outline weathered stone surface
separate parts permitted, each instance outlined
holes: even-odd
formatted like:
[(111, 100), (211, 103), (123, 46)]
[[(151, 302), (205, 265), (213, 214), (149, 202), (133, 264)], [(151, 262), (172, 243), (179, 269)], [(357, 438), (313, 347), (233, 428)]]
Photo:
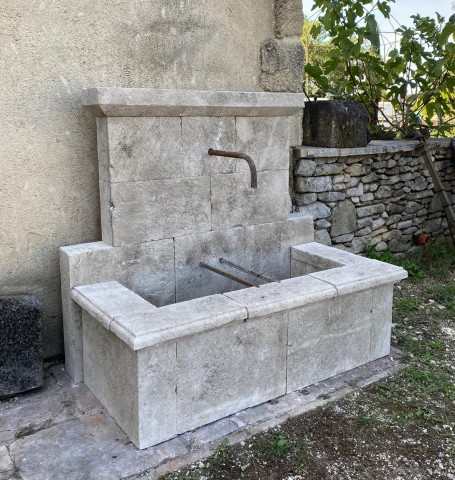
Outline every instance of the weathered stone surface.
[(332, 181), (330, 176), (324, 176), (320, 177), (315, 177), (307, 178), (297, 177), (295, 183), (295, 187), (296, 191), (300, 193), (315, 192), (324, 192), (331, 189), (332, 185)]
[(288, 384), (288, 391), (299, 389), (311, 384), (318, 378), (326, 378), (368, 361), (369, 356), (371, 311), (371, 292), (367, 291), (349, 296), (349, 300), (343, 297), (338, 297), (330, 302), (312, 304), (303, 309), (297, 309), (289, 312), (289, 335), (288, 372), (287, 378)]
[(375, 204), (377, 205), (372, 205), (363, 207), (359, 207), (356, 209), (358, 218), (359, 217), (363, 217), (381, 213), (385, 210), (385, 205), (383, 204)]
[(301, 92), (302, 88), (302, 80), (304, 56), (303, 52), (303, 48), (298, 37), (295, 39), (283, 41), (271, 39), (262, 44), (260, 49), (261, 69), (261, 75), (260, 80), (261, 86), (265, 91), (278, 92)]
[(13, 473), (13, 472), (15, 468), (14, 464), (9, 454), (7, 447), (5, 445), (1, 445), (3, 446), (0, 446), (0, 474)]
[[(286, 220), (291, 207), (289, 193), (289, 170), (270, 171), (258, 172), (258, 189), (252, 189), (250, 185), (250, 174), (242, 174), (216, 175), (211, 178), (211, 189), (212, 207), (211, 211), (212, 229), (217, 230), (242, 225), (260, 224), (275, 221)], [(204, 231), (200, 227), (198, 231)]]
[(319, 229), (321, 230), (316, 230), (314, 234), (314, 240), (319, 243), (330, 246), (332, 245), (332, 241), (330, 236), (327, 230), (325, 229)]
[(316, 166), (315, 175), (335, 175), (339, 174), (343, 172), (344, 166), (344, 164), (336, 163), (334, 163), (330, 164), (324, 164)]
[(81, 311), (77, 304), (72, 300), (70, 295), (72, 288), (76, 286), (112, 280), (117, 281), (153, 304), (159, 306), (173, 302), (175, 298), (174, 259), (174, 249), (172, 239), (118, 247), (112, 247), (102, 242), (97, 242), (73, 246), (62, 247), (60, 257), (64, 336), (65, 340), (65, 358), (67, 371), (76, 383), (83, 381)]
[(311, 204), (297, 207), (299, 212), (310, 216), (314, 219), (327, 218), (331, 216), (331, 211), (328, 206), (321, 202), (316, 202)]
[[(178, 393), (177, 400), (178, 431), (183, 432), (209, 422), (284, 394), (286, 390), (286, 373), (287, 312), (246, 322), (207, 332), (198, 336), (189, 337), (179, 342), (177, 354), (177, 368), (178, 374), (177, 389)], [(231, 381), (235, 370), (235, 382)]]
[(365, 194), (364, 194), (360, 196), (360, 201), (363, 202), (369, 202), (373, 200), (374, 200), (374, 194), (370, 192)]
[(363, 190), (363, 184), (361, 183), (359, 183), (356, 187), (350, 188), (346, 190), (346, 196), (351, 197), (355, 196), (359, 196), (363, 195), (364, 191)]
[(386, 185), (381, 185), (376, 191), (375, 193), (375, 197), (379, 199), (381, 199), (390, 198), (392, 195), (392, 189), (390, 186)]
[(117, 246), (123, 244), (139, 243), (210, 230), (211, 226), (210, 177), (190, 177), (175, 179), (153, 180), (145, 182), (121, 183), (102, 186), (110, 190), (110, 203), (101, 207), (110, 211), (112, 235), (112, 245)]
[(350, 233), (352, 234), (347, 234), (338, 236), (336, 237), (332, 237), (333, 241), (337, 243), (341, 243), (348, 242), (352, 241), (354, 237), (354, 233)]
[(275, 34), (277, 38), (289, 37), (296, 36), (301, 37), (303, 22), (302, 0), (277, 0), (275, 3)]
[(319, 101), (317, 102), (305, 102), (303, 122), (303, 144), (307, 145), (334, 148), (365, 147), (367, 144), (367, 129), (368, 115), (364, 106), (358, 103), (341, 101)]
[(325, 202), (335, 202), (340, 201), (345, 199), (346, 196), (347, 195), (341, 192), (323, 192), (318, 194), (318, 199)]
[(301, 159), (297, 161), (294, 173), (295, 173), (296, 176), (312, 176), (314, 173), (316, 168), (316, 164), (313, 160), (305, 159)]
[(429, 186), (427, 181), (423, 176), (419, 176), (412, 182), (411, 189), (414, 191), (420, 191), (425, 190)]
[[(176, 119), (181, 123), (181, 129), (183, 164), (183, 168), (184, 176), (194, 176), (209, 175), (225, 173), (234, 173), (236, 170), (236, 165), (240, 160), (208, 155), (208, 149), (211, 148), (218, 150), (236, 151), (236, 129), (235, 118), (231, 117), (184, 117)], [(173, 152), (173, 143), (169, 142), (168, 147), (169, 151)]]
[[(289, 117), (238, 117), (235, 119), (236, 135), (236, 146), (235, 150), (249, 155), (254, 161), (257, 171), (264, 171), (289, 169), (289, 147), (290, 125)], [(247, 163), (243, 160), (236, 160), (236, 173), (250, 173)]]
[(42, 386), (43, 382), (42, 356), (40, 324), (40, 306), (37, 298), (30, 296), (17, 296), (15, 297), (0, 297), (0, 398), (34, 389)]
[(406, 213), (411, 214), (416, 213), (419, 209), (420, 211), (421, 206), (419, 203), (412, 201), (410, 201), (406, 203), (405, 209), (404, 209)]
[(315, 202), (319, 198), (318, 197), (316, 193), (310, 193), (304, 194), (296, 193), (295, 196), (295, 201), (297, 205), (307, 205)]
[(356, 224), (356, 209), (353, 203), (349, 200), (345, 200), (338, 203), (337, 206), (332, 209), (332, 217), (331, 236), (335, 237), (346, 234), (351, 233), (355, 230)]
[(175, 238), (176, 284), (176, 295), (177, 301), (182, 301), (213, 294), (236, 290), (242, 287), (237, 283), (200, 267), (199, 262), (204, 262), (222, 269), (251, 282), (252, 278), (224, 264), (219, 263), (219, 258), (224, 258), (245, 267), (275, 278), (281, 279), (290, 277), (290, 246), (308, 242), (313, 240), (312, 229), (313, 218), (292, 214), (289, 219), (281, 222), (262, 224), (210, 232), (189, 236)]
[[(300, 112), (304, 102), (304, 94), (255, 92), (173, 89), (138, 88), (99, 87), (84, 89), (82, 103), (97, 116), (118, 117), (185, 117), (208, 116), (214, 117), (239, 116), (290, 116)], [(296, 63), (297, 59), (290, 58), (286, 60)]]
[(317, 227), (322, 229), (325, 228), (329, 228), (331, 225), (331, 223), (324, 219), (323, 219), (316, 221), (315, 224)]
[[(84, 381), (90, 389), (114, 418), (123, 430), (125, 430), (138, 448), (144, 448), (173, 437), (177, 434), (176, 411), (176, 367), (175, 344), (169, 343), (137, 352), (133, 351), (112, 333), (87, 314), (83, 312), (84, 356)], [(134, 392), (134, 395), (125, 395), (125, 392)]]
[(363, 175), (367, 172), (367, 168), (365, 165), (356, 163), (358, 164), (353, 164), (346, 167), (345, 172), (346, 173), (352, 176), (359, 176)]
[[(101, 135), (98, 139), (99, 162), (100, 180), (114, 183), (121, 182), (142, 181), (156, 179), (175, 178), (183, 176), (183, 160), (181, 126), (180, 119), (167, 117), (155, 118), (143, 118), (126, 117), (122, 118), (98, 118), (98, 132), (107, 128), (107, 136)], [(108, 146), (99, 144), (107, 140)], [(103, 122), (107, 124), (104, 128)]]

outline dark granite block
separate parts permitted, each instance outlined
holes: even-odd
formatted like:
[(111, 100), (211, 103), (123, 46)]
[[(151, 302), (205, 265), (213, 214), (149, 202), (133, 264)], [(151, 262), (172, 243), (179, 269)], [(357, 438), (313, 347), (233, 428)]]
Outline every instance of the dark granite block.
[(367, 137), (368, 113), (365, 107), (360, 103), (348, 101), (313, 101), (309, 102), (305, 102), (303, 121), (303, 145), (324, 147), (331, 148), (346, 148), (365, 147), (368, 142)]
[(40, 312), (39, 303), (34, 296), (18, 296), (16, 297), (0, 297), (0, 398), (33, 389), (42, 386), (43, 382), (40, 324)]

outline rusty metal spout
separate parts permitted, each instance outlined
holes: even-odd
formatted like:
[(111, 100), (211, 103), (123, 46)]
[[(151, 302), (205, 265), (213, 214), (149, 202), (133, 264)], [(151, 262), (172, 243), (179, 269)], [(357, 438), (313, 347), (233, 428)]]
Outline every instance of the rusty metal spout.
[(250, 169), (251, 181), (251, 188), (257, 188), (257, 172), (255, 164), (251, 157), (247, 155), (240, 152), (235, 152), (216, 150), (210, 148), (208, 151), (208, 154), (214, 156), (220, 156), (224, 157), (244, 159), (248, 164)]

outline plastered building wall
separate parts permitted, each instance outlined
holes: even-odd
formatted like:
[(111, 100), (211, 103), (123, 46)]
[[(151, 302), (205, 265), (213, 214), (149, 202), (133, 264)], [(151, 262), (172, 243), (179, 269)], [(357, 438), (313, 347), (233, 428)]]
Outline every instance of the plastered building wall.
[(236, 0), (1, 0), (0, 5), (0, 126), (1, 132), (0, 175), (0, 295), (36, 294), (42, 301), (43, 354), (45, 358), (62, 353), (63, 349), (58, 251), (60, 246), (95, 241), (101, 239), (95, 118), (80, 105), (81, 89), (90, 86), (147, 87), (254, 91), (261, 90), (261, 46), (276, 37), (275, 20), (276, 5), (273, 0), (240, 1)]

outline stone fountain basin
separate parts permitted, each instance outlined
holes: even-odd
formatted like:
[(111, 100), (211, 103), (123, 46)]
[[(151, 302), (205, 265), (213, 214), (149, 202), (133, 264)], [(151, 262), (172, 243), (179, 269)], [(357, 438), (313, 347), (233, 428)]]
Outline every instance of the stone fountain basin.
[(291, 278), (260, 286), (202, 297), (158, 308), (114, 280), (72, 288), (71, 297), (82, 308), (84, 381), (138, 448), (145, 448), (169, 439), (177, 435), (247, 408), (286, 394), (389, 354), (390, 342), (393, 284), (408, 276), (402, 268), (358, 256), (316, 243), (312, 242), (291, 247)]

